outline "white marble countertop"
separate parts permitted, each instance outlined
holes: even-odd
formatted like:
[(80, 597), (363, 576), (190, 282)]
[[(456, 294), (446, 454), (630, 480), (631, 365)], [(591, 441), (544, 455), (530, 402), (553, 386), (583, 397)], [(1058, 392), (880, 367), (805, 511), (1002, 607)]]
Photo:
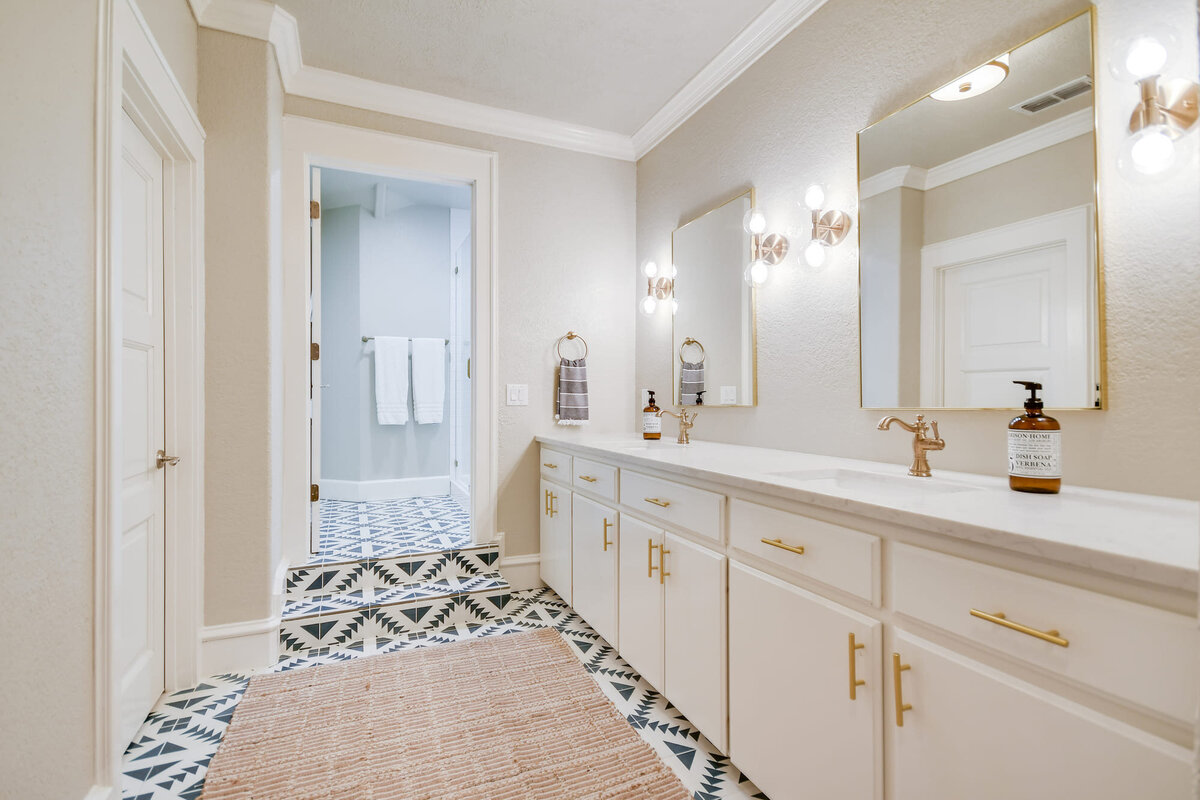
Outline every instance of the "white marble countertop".
[(1196, 591), (1200, 560), (1200, 502), (1067, 486), (1056, 496), (1012, 492), (1003, 478), (934, 469), (934, 478), (908, 477), (906, 466), (696, 440), (684, 447), (666, 439), (649, 443), (636, 434), (600, 436), (559, 435), (537, 436), (539, 442), (634, 469), (640, 467), (720, 483), (867, 517), (1171, 588)]

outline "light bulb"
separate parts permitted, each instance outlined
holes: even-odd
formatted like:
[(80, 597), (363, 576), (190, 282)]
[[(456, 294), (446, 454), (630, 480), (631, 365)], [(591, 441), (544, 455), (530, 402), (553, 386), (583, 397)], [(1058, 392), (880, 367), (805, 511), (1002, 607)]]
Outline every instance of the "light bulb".
[(1169, 27), (1162, 25), (1154, 25), (1122, 39), (1115, 44), (1110, 62), (1110, 72), (1118, 79), (1124, 81), (1137, 81), (1150, 76), (1163, 74), (1171, 61), (1175, 43), (1175, 35)]
[(756, 287), (763, 285), (769, 277), (770, 272), (769, 267), (765, 261), (758, 259), (749, 264), (744, 272), (743, 276), (746, 283), (751, 286)]
[(1134, 173), (1131, 177), (1154, 177), (1162, 174), (1173, 166), (1176, 159), (1176, 147), (1167, 127), (1161, 124), (1148, 126), (1129, 136), (1123, 145), (1118, 163), (1123, 172)]
[(644, 262), (642, 269), (644, 275), (648, 278), (653, 278), (657, 276), (658, 272), (658, 265), (652, 260)]
[(825, 200), (825, 191), (823, 186), (819, 184), (813, 184), (806, 189), (804, 196), (804, 203), (807, 208), (811, 210), (819, 210), (823, 207)]
[(647, 316), (652, 316), (655, 312), (657, 308), (657, 299), (652, 295), (648, 294), (640, 301), (640, 309), (641, 313)]
[(748, 233), (755, 234), (760, 234), (764, 232), (766, 228), (766, 222), (765, 215), (756, 208), (751, 208), (745, 215), (743, 221), (744, 228)]
[(804, 250), (804, 258), (806, 263), (814, 269), (822, 267), (825, 263), (827, 256), (827, 248), (817, 240), (811, 240)]

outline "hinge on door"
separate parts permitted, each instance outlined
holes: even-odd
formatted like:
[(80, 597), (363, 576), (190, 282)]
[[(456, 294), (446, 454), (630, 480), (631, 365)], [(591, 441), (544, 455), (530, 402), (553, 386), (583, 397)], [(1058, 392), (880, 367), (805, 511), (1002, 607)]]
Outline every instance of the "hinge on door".
[(320, 203), (317, 201), (310, 201), (310, 219), (320, 219)]
[(310, 343), (310, 358), (313, 362), (319, 360), (320, 356), (320, 348), (319, 343)]
[(319, 485), (314, 483), (310, 487), (310, 501), (315, 502), (320, 499), (319, 494)]

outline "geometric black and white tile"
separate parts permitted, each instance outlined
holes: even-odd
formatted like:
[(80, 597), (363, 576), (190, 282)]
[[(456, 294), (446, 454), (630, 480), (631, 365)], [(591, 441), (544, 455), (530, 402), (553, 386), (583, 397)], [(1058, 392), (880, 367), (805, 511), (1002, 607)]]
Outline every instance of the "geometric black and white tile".
[[(285, 655), (270, 671), (283, 671), (479, 637), (547, 627), (557, 630), (618, 710), (680, 778), (696, 800), (718, 800), (765, 797), (697, 729), (644, 680), (552, 590), (546, 588), (514, 593), (502, 616), (481, 623), (462, 622), (431, 630), (414, 630), (392, 638), (378, 636), (347, 648), (328, 648)], [(249, 675), (224, 675), (211, 678), (193, 688), (162, 697), (125, 753), (123, 768), (123, 797), (127, 800), (194, 800), (199, 797), (207, 768), (247, 684)]]
[(449, 495), (374, 501), (320, 500), (319, 552), (310, 559), (310, 563), (325, 563), (377, 557), (431, 552), (463, 548), (470, 545), (470, 511)]

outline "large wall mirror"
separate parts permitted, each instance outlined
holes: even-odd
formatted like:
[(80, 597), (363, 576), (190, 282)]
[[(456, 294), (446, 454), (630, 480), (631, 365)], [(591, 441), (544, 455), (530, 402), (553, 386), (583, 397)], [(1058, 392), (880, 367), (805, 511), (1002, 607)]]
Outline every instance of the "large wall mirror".
[(1100, 408), (1103, 396), (1102, 282), (1098, 247), (1092, 14), (1089, 10), (1002, 54), (859, 133), (861, 403), (867, 408), (1019, 408), (1025, 393), (1013, 380), (1042, 382), (1047, 406), (1058, 408)]
[(754, 239), (743, 227), (744, 216), (755, 205), (752, 188), (676, 229), (672, 236), (672, 257), (676, 270), (673, 300), (678, 304), (673, 319), (674, 400), (677, 405), (727, 406), (751, 406), (756, 404), (755, 290), (744, 281), (744, 273), (752, 258)]

